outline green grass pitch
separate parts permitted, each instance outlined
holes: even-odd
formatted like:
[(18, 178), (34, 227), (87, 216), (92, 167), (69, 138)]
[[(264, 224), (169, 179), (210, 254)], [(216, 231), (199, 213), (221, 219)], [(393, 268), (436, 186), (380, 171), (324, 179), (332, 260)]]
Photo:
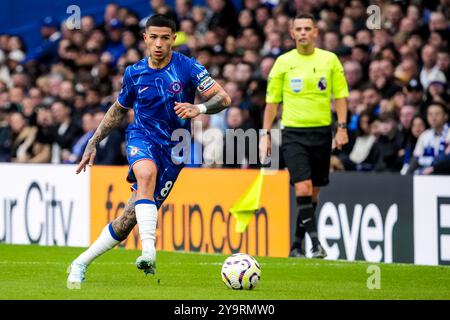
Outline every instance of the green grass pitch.
[(379, 264), (381, 276), (381, 288), (369, 290), (367, 284), (369, 263), (362, 262), (328, 261), (305, 259), (256, 257), (262, 268), (261, 280), (253, 291), (236, 291), (228, 289), (222, 282), (220, 272), (225, 255), (217, 255), (171, 252), (158, 252), (157, 269), (157, 276), (146, 276), (137, 270), (134, 262), (140, 252), (130, 250), (118, 249), (112, 250), (98, 259), (89, 267), (85, 282), (80, 290), (66, 290), (66, 270), (71, 261), (85, 249), (80, 248), (10, 245), (0, 244), (0, 299), (175, 299), (231, 299), (235, 300), (248, 299), (256, 300), (273, 299), (295, 300), (300, 299), (450, 299), (450, 267), (419, 266), (400, 264)]

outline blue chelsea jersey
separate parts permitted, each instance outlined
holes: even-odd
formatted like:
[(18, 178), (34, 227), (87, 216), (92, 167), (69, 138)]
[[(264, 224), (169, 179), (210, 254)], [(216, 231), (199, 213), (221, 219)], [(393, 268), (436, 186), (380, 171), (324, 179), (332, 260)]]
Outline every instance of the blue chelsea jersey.
[(214, 86), (215, 82), (210, 76), (206, 69), (194, 59), (177, 52), (172, 52), (172, 58), (168, 65), (161, 69), (152, 69), (148, 63), (148, 57), (144, 58), (135, 64), (126, 68), (123, 78), (122, 88), (118, 97), (118, 101), (124, 108), (133, 109), (135, 114), (134, 123), (128, 126), (127, 136), (137, 131), (152, 140), (156, 140), (163, 145), (172, 145), (171, 136), (173, 131), (180, 128), (190, 130), (190, 120), (185, 120), (178, 117), (174, 111), (175, 102), (183, 102), (194, 103), (195, 95), (197, 88), (201, 94)]

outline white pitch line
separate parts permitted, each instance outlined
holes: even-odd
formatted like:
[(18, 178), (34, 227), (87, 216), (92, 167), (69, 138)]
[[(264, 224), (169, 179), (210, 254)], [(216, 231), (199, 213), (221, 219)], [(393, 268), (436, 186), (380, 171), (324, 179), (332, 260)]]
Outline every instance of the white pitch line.
[[(291, 262), (292, 263), (259, 263), (263, 267), (289, 266), (296, 267), (307, 267), (311, 266), (316, 267), (325, 266), (344, 267), (348, 266), (344, 264), (332, 263), (325, 264), (311, 263), (307, 263), (307, 264)], [(1, 264), (5, 265), (9, 264), (16, 265), (69, 265), (70, 262), (44, 261), (45, 262), (33, 261), (12, 261), (4, 260), (0, 262), (0, 266)], [(220, 262), (164, 262), (165, 265), (203, 265), (220, 266), (224, 263)], [(95, 265), (134, 265), (134, 262), (94, 262)]]

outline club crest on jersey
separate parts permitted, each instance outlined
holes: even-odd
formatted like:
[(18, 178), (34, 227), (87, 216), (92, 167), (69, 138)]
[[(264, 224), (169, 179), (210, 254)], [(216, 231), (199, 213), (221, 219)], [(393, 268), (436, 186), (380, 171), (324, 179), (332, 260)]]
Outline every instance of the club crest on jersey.
[(139, 148), (137, 147), (131, 147), (130, 152), (130, 156), (134, 156), (138, 154), (139, 150)]
[(170, 84), (170, 89), (169, 89), (171, 93), (177, 94), (181, 92), (182, 88), (182, 86), (180, 82), (179, 81), (175, 81)]
[(327, 82), (325, 77), (321, 77), (318, 82), (317, 86), (320, 91), (322, 91), (326, 90), (327, 86)]
[(291, 88), (294, 93), (299, 93), (303, 88), (303, 80), (300, 78), (294, 78), (290, 80), (290, 84)]

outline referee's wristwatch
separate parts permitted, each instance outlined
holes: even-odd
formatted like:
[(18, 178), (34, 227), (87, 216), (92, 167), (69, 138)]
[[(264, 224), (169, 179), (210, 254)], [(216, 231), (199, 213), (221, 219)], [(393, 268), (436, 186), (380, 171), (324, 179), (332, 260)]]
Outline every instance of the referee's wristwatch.
[(340, 122), (342, 123), (338, 123), (338, 128), (345, 129), (347, 129), (347, 123), (345, 122)]

